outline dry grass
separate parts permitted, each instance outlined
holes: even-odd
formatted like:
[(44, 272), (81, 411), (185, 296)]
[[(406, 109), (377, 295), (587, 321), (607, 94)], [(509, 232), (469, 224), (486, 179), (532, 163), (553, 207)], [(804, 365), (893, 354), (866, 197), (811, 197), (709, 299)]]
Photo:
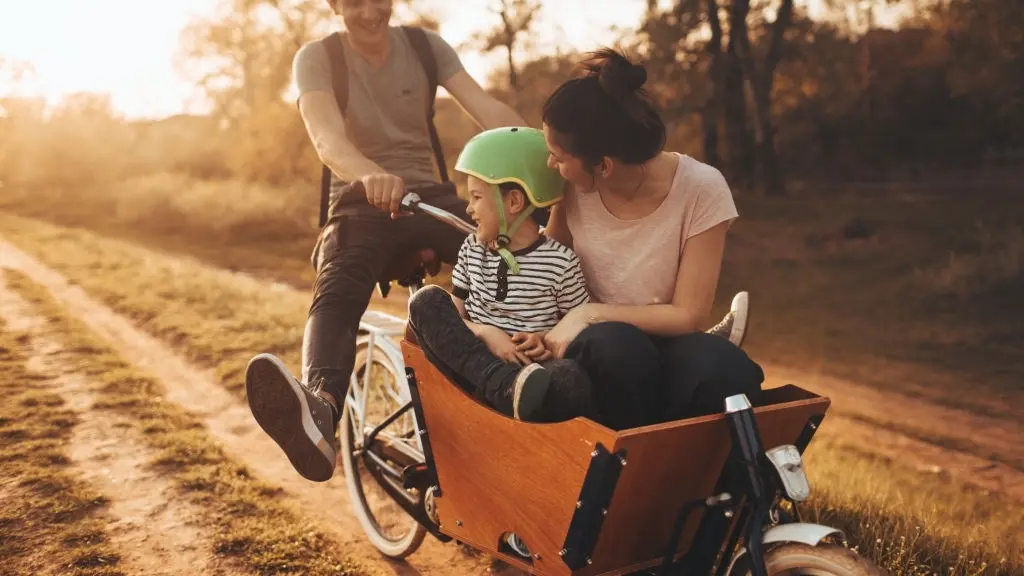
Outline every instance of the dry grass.
[(7, 283), (36, 307), (48, 320), (47, 331), (64, 344), (61, 355), (65, 355), (96, 383), (96, 391), (100, 399), (93, 409), (116, 411), (131, 417), (149, 445), (156, 449), (150, 465), (158, 468), (179, 486), (182, 496), (197, 504), (202, 513), (202, 521), (217, 535), (211, 545), (219, 556), (232, 559), (245, 568), (259, 574), (297, 573), (313, 575), (355, 575), (368, 573), (365, 569), (347, 557), (316, 528), (296, 515), (276, 498), (278, 489), (253, 477), (248, 469), (227, 457), (196, 419), (177, 406), (163, 401), (161, 385), (122, 360), (117, 353), (53, 300), (47, 291), (19, 273), (7, 271)]
[(1020, 377), (1024, 370), (1024, 332), (1019, 328), (1024, 322), (1024, 274), (1019, 263), (1024, 247), (1019, 224), (1024, 218), (1024, 205), (1011, 194), (937, 195), (834, 195), (824, 189), (809, 195), (776, 200), (748, 197), (737, 198), (741, 217), (730, 236), (719, 291), (722, 296), (744, 288), (751, 292), (753, 323), (746, 348), (755, 356), (768, 362), (814, 370), (888, 390), (898, 390), (943, 404), (1011, 417), (1024, 400)]
[(87, 576), (112, 576), (124, 574), (118, 569), (119, 553), (108, 539), (103, 511), (107, 501), (103, 496), (91, 490), (70, 471), (66, 448), (77, 420), (74, 412), (66, 408), (62, 398), (43, 389), (45, 380), (27, 369), (29, 338), (7, 329), (0, 318), (0, 437), (0, 550), (0, 574), (25, 574), (47, 572)]
[[(74, 280), (86, 290), (120, 312), (135, 317), (145, 329), (165, 339), (197, 363), (218, 369), (222, 384), (241, 396), (242, 370), (247, 360), (257, 351), (274, 351), (294, 368), (298, 367), (303, 323), (309, 296), (201, 265), (158, 255), (125, 242), (3, 216), (0, 222), (19, 245)], [(863, 448), (842, 443), (843, 430), (826, 421), (808, 455), (811, 478), (816, 490), (813, 507), (816, 515), (845, 529), (862, 552), (898, 574), (1011, 574), (1024, 569), (1024, 551), (1015, 536), (1024, 532), (1024, 512), (1019, 505), (994, 494), (983, 493), (876, 458)]]

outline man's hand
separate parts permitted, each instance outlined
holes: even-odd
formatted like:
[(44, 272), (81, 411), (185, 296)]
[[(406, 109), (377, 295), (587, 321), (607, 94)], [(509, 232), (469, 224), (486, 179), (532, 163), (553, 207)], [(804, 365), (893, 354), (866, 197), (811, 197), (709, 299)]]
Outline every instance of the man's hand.
[(536, 362), (542, 362), (554, 358), (554, 356), (546, 347), (543, 339), (546, 333), (544, 332), (533, 333), (517, 332), (511, 336), (512, 342), (516, 344), (517, 350), (531, 359)]
[(531, 363), (531, 359), (527, 356), (518, 350), (516, 345), (510, 336), (500, 329), (492, 326), (484, 326), (479, 329), (477, 336), (487, 345), (490, 351), (498, 357), (506, 361), (526, 365)]
[(395, 214), (399, 212), (401, 201), (405, 193), (405, 183), (400, 177), (386, 173), (373, 173), (362, 177), (361, 181), (364, 186), (368, 203), (377, 208)]

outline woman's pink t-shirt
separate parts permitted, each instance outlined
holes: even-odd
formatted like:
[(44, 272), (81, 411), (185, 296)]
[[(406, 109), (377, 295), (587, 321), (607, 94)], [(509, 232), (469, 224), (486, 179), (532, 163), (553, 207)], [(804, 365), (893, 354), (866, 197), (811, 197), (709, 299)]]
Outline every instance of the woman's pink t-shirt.
[(611, 214), (606, 208), (598, 193), (581, 193), (574, 190), (566, 194), (563, 203), (574, 250), (580, 259), (592, 299), (597, 302), (629, 305), (666, 304), (672, 302), (681, 256), (686, 240), (724, 221), (732, 222), (739, 216), (731, 192), (720, 170), (685, 155), (677, 154), (679, 162), (669, 193), (657, 209), (645, 217), (633, 220), (623, 220)]

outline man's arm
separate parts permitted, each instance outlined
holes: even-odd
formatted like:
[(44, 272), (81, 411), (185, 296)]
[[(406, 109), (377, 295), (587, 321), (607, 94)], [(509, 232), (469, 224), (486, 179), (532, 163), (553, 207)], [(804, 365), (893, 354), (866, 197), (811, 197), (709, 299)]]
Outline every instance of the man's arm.
[(385, 172), (380, 166), (365, 157), (348, 138), (342, 116), (333, 93), (320, 90), (303, 93), (299, 100), (299, 109), (308, 134), (322, 163), (326, 164), (340, 178), (350, 181), (357, 180), (369, 174)]
[(445, 88), (454, 98), (459, 105), (474, 121), (481, 129), (485, 130), (507, 126), (528, 126), (525, 120), (509, 106), (498, 100), (488, 93), (464, 70), (460, 70), (442, 84)]
[(326, 49), (321, 42), (309, 42), (297, 51), (292, 63), (294, 79), (299, 92), (298, 107), (309, 137), (321, 161), (340, 177), (350, 181), (357, 180), (368, 174), (384, 172), (380, 166), (366, 158), (354, 145), (347, 136), (344, 121), (334, 93), (330, 60)]

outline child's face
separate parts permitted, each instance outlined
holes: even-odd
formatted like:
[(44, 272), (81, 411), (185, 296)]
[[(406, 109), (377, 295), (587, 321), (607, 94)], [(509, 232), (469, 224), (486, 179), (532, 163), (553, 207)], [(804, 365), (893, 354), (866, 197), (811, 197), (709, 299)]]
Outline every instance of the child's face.
[[(493, 186), (473, 176), (468, 176), (468, 189), (469, 199), (467, 207), (467, 213), (477, 225), (476, 238), (480, 243), (489, 243), (496, 240), (500, 231), (500, 223), (497, 205), (497, 198)], [(507, 225), (511, 223), (524, 207), (525, 195), (519, 191), (514, 191), (501, 196)]]

